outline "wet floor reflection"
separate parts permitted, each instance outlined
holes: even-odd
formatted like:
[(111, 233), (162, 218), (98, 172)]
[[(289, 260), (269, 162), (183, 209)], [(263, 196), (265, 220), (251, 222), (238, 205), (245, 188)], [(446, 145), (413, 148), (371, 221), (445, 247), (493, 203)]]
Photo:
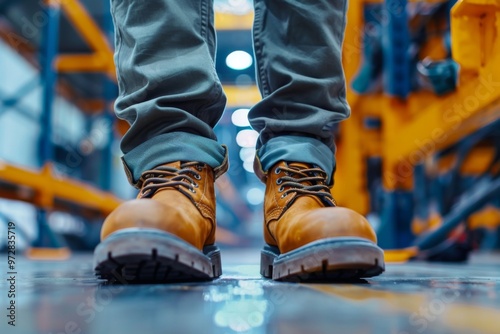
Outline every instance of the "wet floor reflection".
[[(368, 280), (363, 284), (284, 284), (261, 279), (256, 264), (243, 265), (225, 264), (225, 276), (211, 283), (156, 285), (106, 285), (92, 276), (90, 255), (82, 255), (65, 262), (30, 262), (23, 259), (18, 278), (17, 323), (14, 331), (4, 320), (0, 325), (0, 333), (114, 333), (121, 332), (144, 333), (284, 333), (379, 333), (383, 334), (444, 333), (500, 333), (500, 263), (460, 266), (449, 266), (421, 264), (390, 265), (387, 273), (377, 278)], [(5, 310), (5, 298), (0, 307)], [(1, 290), (7, 286), (2, 281)]]

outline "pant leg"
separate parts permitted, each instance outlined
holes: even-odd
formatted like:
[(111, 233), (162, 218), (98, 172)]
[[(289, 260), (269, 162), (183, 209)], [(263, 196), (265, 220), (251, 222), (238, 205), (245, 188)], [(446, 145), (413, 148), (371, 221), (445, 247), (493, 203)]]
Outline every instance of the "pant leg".
[(257, 61), (257, 79), (263, 100), (251, 109), (249, 116), (252, 127), (260, 133), (257, 149), (258, 166), (264, 173), (280, 160), (296, 161), (314, 163), (333, 175), (335, 167), (335, 146), (332, 131), (333, 125), (349, 116), (350, 110), (345, 98), (345, 80), (341, 60), (341, 51), (345, 27), (347, 0), (255, 0), (255, 18), (253, 30), (254, 40), (254, 49)]
[(124, 154), (123, 160), (132, 184), (136, 184), (142, 172), (164, 163), (174, 161), (200, 161), (215, 168), (223, 164), (226, 152), (225, 148), (217, 143), (213, 128), (220, 118), (225, 107), (226, 99), (216, 73), (214, 64), (216, 41), (213, 20), (213, 0), (112, 0), (112, 12), (116, 33), (116, 49), (115, 58), (119, 88), (119, 96), (115, 105), (116, 115), (130, 123), (131, 127), (122, 140), (121, 147)]

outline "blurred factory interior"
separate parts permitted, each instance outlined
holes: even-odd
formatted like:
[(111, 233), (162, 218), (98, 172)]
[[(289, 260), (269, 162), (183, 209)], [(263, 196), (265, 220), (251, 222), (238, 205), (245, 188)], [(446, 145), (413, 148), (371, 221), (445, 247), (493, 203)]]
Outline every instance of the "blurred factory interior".
[[(493, 290), (499, 294), (500, 204), (500, 0), (350, 0), (343, 53), (344, 69), (348, 81), (347, 94), (353, 115), (335, 129), (338, 167), (332, 192), (337, 202), (364, 214), (375, 228), (388, 263), (408, 261), (450, 263), (463, 267), (474, 254), (490, 254), (497, 265), (489, 273), (497, 275)], [(129, 125), (113, 116), (113, 102), (118, 93), (113, 58), (113, 28), (108, 1), (88, 0), (0, 0), (0, 237), (0, 248), (6, 251), (7, 222), (16, 222), (17, 247), (31, 262), (38, 259), (63, 260), (94, 249), (104, 217), (123, 200), (133, 198), (137, 193), (127, 183), (120, 159), (119, 141)], [(252, 166), (257, 135), (246, 120), (249, 108), (261, 98), (256, 85), (251, 31), (253, 16), (252, 2), (248, 0), (215, 0), (218, 51), (216, 67), (228, 97), (227, 110), (216, 128), (217, 137), (230, 148), (230, 171), (217, 183), (218, 209), (218, 243), (226, 249), (258, 249), (262, 244), (262, 207), (264, 187), (253, 174)], [(484, 330), (477, 333), (500, 333), (498, 323), (495, 331)], [(404, 333), (381, 329), (380, 333)], [(498, 296), (491, 303), (499, 308)]]
[[(344, 45), (344, 63), (352, 112), (351, 118), (336, 128), (338, 165), (333, 193), (338, 203), (356, 210), (367, 216), (378, 232), (379, 244), (385, 249), (403, 249), (419, 244), (428, 259), (465, 260), (471, 249), (498, 249), (500, 245), (500, 193), (498, 187), (500, 144), (500, 84), (498, 26), (495, 22), (496, 5), (486, 0), (484, 5), (463, 1), (449, 14), (454, 1), (409, 2), (405, 15), (393, 14), (376, 1), (351, 1)], [(22, 234), (18, 242), (36, 257), (38, 248), (92, 250), (98, 241), (100, 222), (121, 201), (135, 196), (135, 190), (127, 184), (120, 158), (119, 140), (129, 125), (113, 116), (113, 104), (117, 89), (113, 58), (113, 30), (108, 1), (56, 1), (48, 7), (41, 1), (2, 1), (0, 5), (0, 52), (2, 59), (0, 66), (0, 197), (0, 212), (2, 221), (16, 221)], [(222, 229), (218, 243), (242, 246), (260, 245), (261, 239), (261, 208), (264, 187), (253, 174), (252, 166), (257, 133), (248, 125), (247, 109), (260, 99), (255, 80), (251, 40), (252, 6), (249, 1), (215, 1), (218, 45), (216, 67), (228, 97), (227, 111), (216, 129), (219, 140), (230, 147), (230, 172), (218, 184), (218, 224)], [(440, 228), (444, 231), (420, 245), (426, 232)], [(388, 256), (413, 256), (403, 251)]]

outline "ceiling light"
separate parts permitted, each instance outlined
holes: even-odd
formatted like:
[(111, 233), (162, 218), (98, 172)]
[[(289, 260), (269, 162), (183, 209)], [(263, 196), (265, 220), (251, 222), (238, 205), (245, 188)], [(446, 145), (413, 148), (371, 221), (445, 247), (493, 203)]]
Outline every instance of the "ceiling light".
[(249, 68), (253, 63), (253, 59), (251, 55), (247, 52), (239, 50), (238, 51), (234, 51), (227, 56), (226, 61), (226, 65), (230, 68), (236, 70), (243, 70)]

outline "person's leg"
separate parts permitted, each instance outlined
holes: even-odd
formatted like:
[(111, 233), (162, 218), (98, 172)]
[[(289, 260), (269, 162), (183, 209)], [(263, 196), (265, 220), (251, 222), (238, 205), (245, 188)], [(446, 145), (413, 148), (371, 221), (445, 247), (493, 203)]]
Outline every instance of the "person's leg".
[(123, 159), (133, 178), (134, 184), (143, 172), (165, 162), (181, 160), (186, 161), (196, 158), (214, 168), (221, 165), (224, 159), (225, 149), (217, 143), (213, 128), (220, 118), (225, 107), (226, 99), (215, 70), (214, 62), (216, 43), (213, 22), (213, 0), (187, 0), (179, 1), (157, 0), (140, 1), (136, 0), (112, 0), (112, 11), (116, 32), (116, 48), (115, 59), (120, 93), (115, 106), (117, 116), (128, 121), (132, 125), (120, 144), (124, 155)]
[(335, 147), (332, 129), (334, 124), (347, 118), (350, 112), (345, 95), (345, 81), (341, 60), (341, 50), (346, 20), (346, 0), (315, 0), (293, 1), (255, 0), (254, 47), (257, 63), (257, 78), (263, 100), (251, 109), (249, 116), (252, 127), (260, 132), (255, 168), (256, 173), (266, 185), (264, 209), (265, 223), (264, 232), (267, 245), (263, 252), (261, 270), (264, 276), (280, 279), (305, 279), (373, 276), (383, 271), (383, 252), (375, 245), (376, 237), (367, 220), (351, 210), (337, 207), (330, 193), (328, 186), (333, 184), (333, 175), (335, 168)]
[(264, 172), (283, 158), (293, 161), (316, 163), (331, 175), (335, 165), (335, 146), (332, 133), (332, 126), (349, 116), (350, 110), (345, 98), (345, 81), (341, 61), (341, 49), (345, 24), (346, 1), (316, 0), (297, 1), (287, 0), (277, 2), (269, 0), (255, 0), (254, 47), (257, 60), (257, 78), (263, 100), (252, 108), (250, 115), (250, 121), (254, 129), (260, 132), (258, 144), (258, 155)]
[(130, 123), (131, 127), (122, 140), (123, 160), (129, 181), (140, 190), (138, 199), (122, 204), (107, 217), (101, 231), (101, 242), (95, 250), (94, 261), (97, 275), (112, 281), (178, 281), (208, 279), (221, 275), (220, 254), (214, 243), (216, 226), (214, 180), (227, 169), (227, 156), (225, 147), (218, 144), (213, 129), (223, 112), (226, 100), (214, 67), (215, 47), (215, 33), (213, 23), (213, 0), (184, 0), (180, 1), (162, 0), (112, 0), (112, 11), (116, 32), (116, 49), (115, 58), (120, 93), (116, 103), (116, 114)]

